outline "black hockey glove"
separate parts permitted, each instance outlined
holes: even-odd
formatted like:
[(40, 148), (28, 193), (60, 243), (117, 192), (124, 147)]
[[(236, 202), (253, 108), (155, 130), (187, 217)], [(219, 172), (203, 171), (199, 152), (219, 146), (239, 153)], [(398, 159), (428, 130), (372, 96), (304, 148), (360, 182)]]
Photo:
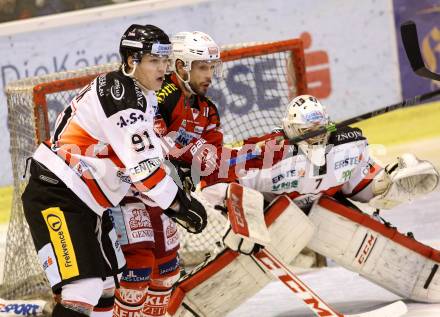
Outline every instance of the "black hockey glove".
[(207, 224), (207, 214), (205, 209), (203, 205), (195, 198), (186, 194), (185, 191), (179, 188), (174, 201), (170, 208), (166, 209), (164, 212), (166, 215), (174, 219), (179, 224), (185, 228), (188, 232), (196, 234), (201, 233)]
[(191, 165), (185, 163), (177, 160), (169, 159), (170, 163), (173, 165), (177, 172), (177, 175), (182, 183), (183, 188), (187, 193), (195, 191), (196, 188), (194, 183), (192, 179), (191, 170)]

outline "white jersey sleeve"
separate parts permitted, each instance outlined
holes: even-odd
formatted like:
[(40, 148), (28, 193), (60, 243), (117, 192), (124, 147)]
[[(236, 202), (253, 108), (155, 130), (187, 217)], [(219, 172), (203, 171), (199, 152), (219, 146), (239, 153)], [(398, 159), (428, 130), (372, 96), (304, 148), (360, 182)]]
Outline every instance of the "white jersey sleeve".
[(100, 128), (104, 137), (124, 166), (126, 173), (138, 190), (142, 192), (158, 204), (163, 209), (168, 208), (176, 195), (177, 187), (173, 180), (166, 172), (163, 162), (163, 157), (160, 139), (154, 131), (154, 114), (157, 107), (157, 100), (154, 91), (143, 92), (130, 78), (123, 76), (113, 76), (119, 73), (111, 73), (97, 77), (97, 97), (102, 107), (97, 108), (97, 117), (101, 117)]
[(354, 200), (362, 202), (367, 202), (374, 197), (372, 187), (373, 179), (382, 168), (381, 166), (374, 162), (369, 153), (368, 148), (368, 144), (366, 140), (359, 145), (358, 144), (359, 151), (360, 149), (359, 163), (355, 165), (354, 169), (352, 170), (351, 175), (347, 182), (345, 182), (341, 189), (342, 193), (346, 196)]

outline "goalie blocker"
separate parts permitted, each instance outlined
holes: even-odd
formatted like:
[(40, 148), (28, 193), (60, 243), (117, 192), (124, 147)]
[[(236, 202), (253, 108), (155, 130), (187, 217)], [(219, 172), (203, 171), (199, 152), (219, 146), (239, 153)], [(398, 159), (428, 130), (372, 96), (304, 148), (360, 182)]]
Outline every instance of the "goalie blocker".
[[(268, 273), (266, 268), (260, 266), (249, 256), (233, 251), (228, 248), (223, 248), (220, 252), (208, 259), (180, 280), (172, 295), (168, 309), (168, 313), (172, 316), (223, 316), (237, 307), (247, 299), (253, 296), (273, 279), (272, 275)], [(264, 212), (264, 219), (269, 231), (270, 244), (266, 246), (273, 254), (287, 262), (292, 261), (306, 245), (313, 235), (314, 227), (306, 215), (286, 196), (279, 196)], [(262, 205), (260, 209), (256, 208), (247, 208), (257, 203), (259, 192), (234, 184), (239, 191), (243, 189), (244, 193), (234, 196), (229, 189), (229, 202), (233, 198), (235, 208), (241, 210), (240, 215), (245, 217), (248, 224), (253, 223), (252, 218), (263, 214)], [(255, 235), (246, 233), (237, 239), (251, 239)], [(242, 203), (238, 203), (237, 196), (245, 199)], [(231, 229), (227, 235), (231, 239)], [(262, 240), (267, 241), (265, 236)]]
[(422, 302), (436, 303), (440, 302), (440, 273), (438, 269), (440, 261), (440, 252), (409, 237), (400, 233), (394, 228), (389, 227), (368, 215), (346, 206), (331, 198), (324, 196), (315, 204), (309, 214), (309, 218), (315, 226), (316, 230), (307, 247), (333, 260), (343, 267), (358, 273), (362, 276), (400, 296)]

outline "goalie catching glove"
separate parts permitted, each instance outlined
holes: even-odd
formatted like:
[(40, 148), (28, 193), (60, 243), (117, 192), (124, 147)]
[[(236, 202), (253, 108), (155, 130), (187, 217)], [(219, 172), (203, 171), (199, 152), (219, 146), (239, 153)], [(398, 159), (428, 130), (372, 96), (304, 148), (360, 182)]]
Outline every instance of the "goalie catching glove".
[(433, 191), (437, 186), (439, 182), (439, 173), (430, 162), (420, 160), (412, 154), (406, 153), (397, 159), (396, 163), (387, 167), (380, 173), (376, 177), (373, 182), (373, 193), (375, 197), (369, 201), (370, 205), (376, 208), (390, 209), (401, 203), (410, 201)]
[(194, 197), (190, 195), (187, 195), (185, 191), (179, 188), (174, 201), (169, 208), (164, 211), (167, 216), (173, 218), (179, 224), (185, 228), (188, 232), (198, 234), (196, 233), (201, 233), (207, 224), (207, 214), (205, 209), (203, 205)]

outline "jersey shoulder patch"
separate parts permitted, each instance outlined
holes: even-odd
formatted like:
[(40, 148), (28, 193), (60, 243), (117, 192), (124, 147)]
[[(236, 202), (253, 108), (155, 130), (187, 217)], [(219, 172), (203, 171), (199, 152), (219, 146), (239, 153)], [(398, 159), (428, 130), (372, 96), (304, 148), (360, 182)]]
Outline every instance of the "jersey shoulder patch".
[(358, 128), (347, 127), (343, 127), (336, 131), (331, 133), (328, 142), (329, 144), (338, 145), (357, 141), (366, 140), (366, 139), (363, 135), (361, 130)]
[(114, 71), (98, 76), (96, 88), (98, 97), (102, 107), (107, 117), (109, 117), (120, 111), (128, 109), (136, 109), (144, 112), (146, 111), (147, 103), (146, 99), (141, 90), (132, 79), (122, 74), (122, 71)]

